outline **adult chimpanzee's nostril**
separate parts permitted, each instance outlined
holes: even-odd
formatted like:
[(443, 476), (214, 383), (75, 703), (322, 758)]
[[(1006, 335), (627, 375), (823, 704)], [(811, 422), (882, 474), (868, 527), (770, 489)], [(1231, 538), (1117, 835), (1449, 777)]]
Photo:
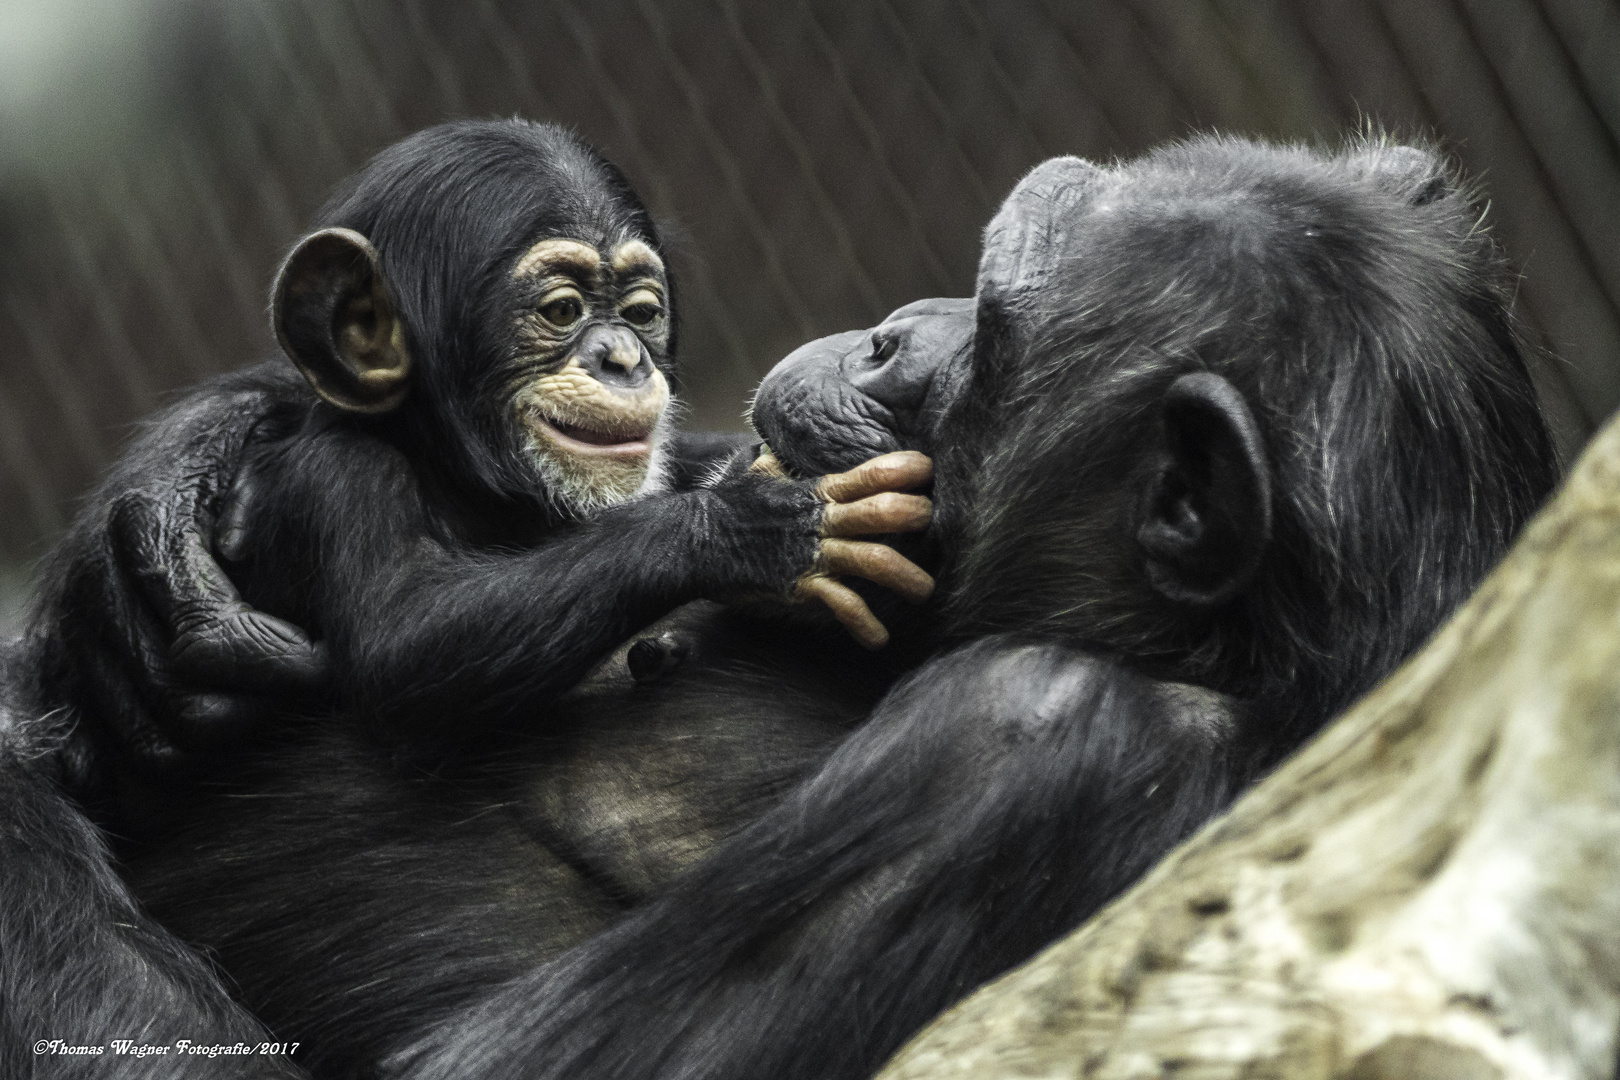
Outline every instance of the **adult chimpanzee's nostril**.
[(627, 666), (634, 681), (641, 685), (649, 685), (666, 679), (682, 666), (690, 651), (690, 644), (680, 636), (666, 631), (656, 637), (641, 638), (632, 645), (627, 654)]

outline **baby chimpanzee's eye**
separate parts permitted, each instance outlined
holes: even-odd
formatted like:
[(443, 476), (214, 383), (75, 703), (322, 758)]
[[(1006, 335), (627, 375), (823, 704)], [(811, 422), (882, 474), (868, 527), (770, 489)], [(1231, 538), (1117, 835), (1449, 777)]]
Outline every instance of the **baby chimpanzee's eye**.
[(559, 296), (549, 297), (540, 305), (540, 313), (547, 321), (559, 328), (568, 328), (577, 322), (583, 314), (583, 305), (579, 297), (573, 294), (564, 294)]
[(637, 327), (645, 327), (651, 324), (664, 313), (660, 297), (653, 290), (646, 288), (638, 288), (627, 297), (619, 312), (620, 316)]

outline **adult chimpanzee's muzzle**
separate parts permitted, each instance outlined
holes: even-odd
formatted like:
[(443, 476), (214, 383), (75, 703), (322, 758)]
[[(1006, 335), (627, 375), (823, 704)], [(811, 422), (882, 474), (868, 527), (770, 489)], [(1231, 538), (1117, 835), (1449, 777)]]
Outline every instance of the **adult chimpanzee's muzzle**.
[(949, 399), (953, 370), (969, 356), (974, 330), (974, 302), (970, 299), (930, 299), (907, 304), (870, 330), (836, 334), (805, 344), (779, 363), (759, 386), (752, 407), (752, 424), (787, 468), (803, 476), (850, 470), (874, 455), (908, 448), (931, 454), (938, 421)]

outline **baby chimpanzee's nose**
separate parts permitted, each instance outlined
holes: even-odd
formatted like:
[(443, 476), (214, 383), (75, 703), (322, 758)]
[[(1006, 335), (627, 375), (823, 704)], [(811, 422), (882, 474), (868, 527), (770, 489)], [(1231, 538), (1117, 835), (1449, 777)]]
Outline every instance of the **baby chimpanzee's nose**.
[(649, 355), (633, 331), (624, 327), (600, 326), (589, 329), (574, 356), (587, 372), (609, 387), (628, 389), (641, 386), (651, 377), (653, 368)]

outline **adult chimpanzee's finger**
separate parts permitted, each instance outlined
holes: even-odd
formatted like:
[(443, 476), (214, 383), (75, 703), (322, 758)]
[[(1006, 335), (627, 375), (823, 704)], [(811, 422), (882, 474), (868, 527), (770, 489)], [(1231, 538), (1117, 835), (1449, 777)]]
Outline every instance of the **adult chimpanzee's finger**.
[(822, 477), (817, 486), (817, 494), (833, 503), (846, 503), (887, 491), (901, 491), (924, 486), (932, 480), (933, 468), (931, 459), (917, 451), (900, 451), (877, 456), (851, 470)]
[(295, 625), (237, 602), (213, 610), (207, 619), (193, 623), (176, 636), (171, 652), (175, 674), (235, 690), (314, 696), (320, 694), (331, 682), (325, 646), (312, 640)]
[(817, 573), (835, 577), (857, 576), (887, 588), (913, 602), (922, 602), (930, 596), (934, 588), (934, 580), (928, 573), (890, 547), (875, 543), (835, 539), (822, 540), (817, 563)]
[(92, 684), (89, 698), (97, 704), (97, 722), (113, 732), (125, 756), (134, 761), (143, 774), (159, 777), (174, 773), (184, 761), (181, 753), (210, 752), (231, 745), (262, 722), (269, 709), (267, 703), (225, 694), (193, 693), (175, 676), (166, 629), (160, 628), (151, 612), (134, 606), (139, 598), (121, 596), (115, 616), (104, 625), (93, 655), (82, 657), (80, 667)]
[(98, 646), (91, 645), (81, 650), (76, 671), (84, 684), (85, 696), (95, 710), (94, 721), (98, 727), (110, 734), (121, 752), (120, 756), (142, 774), (161, 778), (175, 774), (185, 763), (185, 755), (153, 717), (150, 703), (145, 695), (137, 690), (116, 661)]
[(889, 634), (861, 597), (846, 586), (829, 578), (817, 575), (804, 578), (798, 586), (796, 595), (800, 600), (821, 602), (863, 647), (873, 650), (883, 647), (889, 641)]
[[(109, 511), (108, 536), (121, 568), (134, 582), (159, 619), (174, 629), (184, 629), (184, 624), (205, 621), (223, 607), (240, 601), (235, 589), (207, 550), (196, 508), (167, 506), (143, 492), (133, 492), (116, 499)], [(213, 528), (211, 518), (205, 528)]]
[(178, 675), (165, 628), (160, 628), (150, 611), (129, 606), (134, 598), (126, 598), (117, 616), (104, 627), (97, 656), (85, 660), (88, 676), (94, 680), (93, 697), (98, 703), (98, 719), (113, 730), (126, 754), (139, 759), (142, 772), (161, 776), (173, 772), (180, 760), (177, 751), (211, 753), (237, 743), (272, 713), (272, 701), (235, 694), (196, 692)]
[(788, 475), (785, 469), (768, 445), (762, 443), (758, 455), (747, 471), (780, 479), (787, 479)]
[(214, 549), (228, 562), (240, 562), (246, 557), (251, 539), (248, 528), (249, 513), (260, 490), (260, 479), (255, 469), (239, 469), (226, 496), (225, 504), (219, 513), (214, 535)]
[(822, 537), (842, 537), (920, 531), (928, 527), (932, 519), (932, 501), (923, 496), (884, 492), (851, 502), (833, 503), (825, 509), (821, 524)]

